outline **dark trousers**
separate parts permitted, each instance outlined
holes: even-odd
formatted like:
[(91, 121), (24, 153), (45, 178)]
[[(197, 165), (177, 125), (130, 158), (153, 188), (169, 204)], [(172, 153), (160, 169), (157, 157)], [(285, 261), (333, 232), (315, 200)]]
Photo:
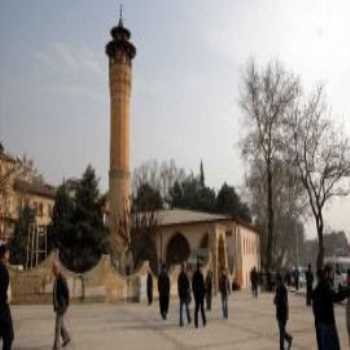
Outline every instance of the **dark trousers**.
[(3, 345), (2, 349), (5, 350), (11, 350), (13, 341), (14, 339), (14, 333), (12, 319), (10, 309), (8, 305), (6, 305), (0, 313), (0, 339), (2, 339)]
[(169, 295), (160, 295), (159, 297), (160, 309), (160, 313), (161, 315), (164, 320), (167, 318), (169, 303)]
[(180, 326), (183, 326), (183, 309), (185, 306), (186, 312), (186, 314), (188, 323), (191, 323), (191, 317), (190, 313), (189, 304), (187, 301), (183, 300), (180, 299)]
[(206, 294), (206, 307), (207, 311), (211, 311), (212, 297), (211, 291), (210, 294), (208, 291)]
[(253, 296), (257, 298), (258, 296), (258, 286), (254, 284), (252, 286), (252, 292)]
[(309, 306), (311, 305), (311, 300), (312, 290), (312, 286), (307, 286), (306, 297), (306, 305)]
[(316, 338), (317, 342), (318, 350), (321, 350), (322, 349), (321, 345), (320, 334), (319, 326), (317, 322), (315, 320), (315, 326)]
[(57, 350), (61, 349), (61, 337), (63, 342), (66, 342), (70, 340), (70, 336), (68, 331), (65, 325), (64, 318), (65, 313), (60, 313), (56, 312), (55, 332), (54, 345), (52, 349)]
[(318, 324), (319, 333), (320, 347), (318, 347), (322, 350), (340, 350), (340, 346), (338, 334), (337, 330), (335, 325)]
[(291, 335), (287, 333), (286, 328), (286, 320), (278, 320), (279, 331), (280, 335), (280, 350), (284, 350), (284, 344), (286, 340), (289, 344), (292, 340), (292, 339)]
[(153, 292), (150, 290), (147, 291), (148, 305), (151, 305), (153, 301)]
[(228, 319), (228, 296), (226, 295), (221, 294), (222, 307), (223, 317), (226, 319)]
[(201, 311), (202, 321), (204, 327), (206, 324), (206, 319), (204, 307), (204, 298), (199, 299), (195, 300), (195, 306), (194, 321), (196, 329), (198, 326), (198, 316), (199, 310)]

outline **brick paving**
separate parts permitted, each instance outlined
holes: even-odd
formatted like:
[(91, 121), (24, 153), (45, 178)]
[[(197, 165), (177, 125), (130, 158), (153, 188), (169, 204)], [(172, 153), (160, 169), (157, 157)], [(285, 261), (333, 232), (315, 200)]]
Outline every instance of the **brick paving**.
[[(212, 312), (208, 314), (208, 323), (206, 328), (195, 329), (192, 324), (183, 328), (178, 328), (178, 305), (176, 300), (172, 300), (168, 321), (162, 321), (159, 315), (157, 302), (149, 307), (142, 304), (121, 304), (117, 305), (101, 304), (88, 304), (72, 305), (67, 316), (68, 326), (71, 330), (73, 341), (66, 349), (73, 349), (86, 350), (90, 349), (155, 350), (178, 350), (213, 349), (224, 350), (228, 349), (251, 350), (257, 349), (262, 350), (278, 349), (278, 338), (274, 307), (272, 303), (273, 296), (269, 294), (262, 294), (258, 300), (252, 298), (248, 292), (239, 292), (230, 296), (229, 305), (229, 320), (223, 320), (221, 316), (219, 298), (215, 298)], [(12, 306), (16, 332), (16, 339), (14, 345), (14, 350), (37, 350), (52, 349), (54, 319), (51, 306), (46, 305)], [(312, 311), (305, 306), (304, 298), (290, 293), (290, 320), (287, 328), (294, 337), (293, 349), (303, 349), (307, 350), (316, 349)], [(336, 313), (339, 331), (341, 339), (342, 349), (349, 349), (345, 323), (345, 311), (342, 305), (336, 307)]]

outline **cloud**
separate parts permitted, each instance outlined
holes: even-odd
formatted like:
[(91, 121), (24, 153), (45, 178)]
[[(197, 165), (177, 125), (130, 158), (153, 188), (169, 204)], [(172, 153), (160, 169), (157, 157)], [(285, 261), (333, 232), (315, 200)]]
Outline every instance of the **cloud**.
[(75, 46), (60, 42), (48, 45), (43, 51), (36, 52), (34, 55), (37, 66), (34, 68), (43, 87), (47, 91), (57, 92), (70, 95), (82, 95), (94, 98), (102, 98), (106, 92), (107, 78), (106, 65), (102, 54), (98, 54), (91, 49), (85, 46)]

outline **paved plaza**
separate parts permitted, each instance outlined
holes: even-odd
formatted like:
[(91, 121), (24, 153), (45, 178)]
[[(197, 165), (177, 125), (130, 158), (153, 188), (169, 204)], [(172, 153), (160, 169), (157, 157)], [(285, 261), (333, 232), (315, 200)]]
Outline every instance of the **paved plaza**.
[[(271, 294), (262, 294), (257, 301), (246, 292), (240, 292), (230, 296), (229, 320), (225, 321), (221, 319), (219, 298), (215, 298), (213, 311), (208, 314), (208, 323), (206, 328), (195, 329), (192, 325), (182, 328), (178, 328), (178, 305), (176, 299), (171, 302), (169, 319), (165, 321), (160, 320), (157, 302), (150, 307), (142, 304), (121, 304), (117, 305), (99, 304), (90, 304), (74, 305), (70, 308), (67, 320), (72, 333), (73, 343), (66, 348), (84, 350), (92, 349), (153, 350), (167, 350), (214, 349), (265, 350), (278, 349), (278, 338), (273, 303)], [(45, 305), (38, 306), (14, 306), (13, 310), (16, 332), (15, 350), (38, 350), (51, 349), (53, 336), (54, 320), (51, 306)], [(293, 349), (303, 349), (307, 350), (316, 349), (314, 333), (312, 312), (304, 306), (304, 298), (290, 293), (290, 320), (288, 324), (288, 328), (294, 337)], [(349, 349), (345, 324), (344, 306), (337, 306), (336, 310), (338, 326), (341, 339), (342, 349)]]

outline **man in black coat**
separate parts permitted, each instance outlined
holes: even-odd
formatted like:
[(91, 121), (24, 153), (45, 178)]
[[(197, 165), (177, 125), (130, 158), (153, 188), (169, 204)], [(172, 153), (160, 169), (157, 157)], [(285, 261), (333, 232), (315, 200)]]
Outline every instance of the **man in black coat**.
[(147, 291), (148, 305), (151, 305), (153, 301), (153, 279), (151, 271), (148, 271), (147, 278)]
[(350, 288), (343, 289), (337, 293), (332, 289), (330, 281), (331, 281), (331, 274), (332, 270), (330, 266), (326, 266), (323, 270), (318, 271), (318, 283), (312, 294), (313, 304), (313, 309), (315, 320), (316, 336), (318, 344), (318, 348), (321, 350), (339, 350), (340, 346), (334, 312), (334, 303), (339, 302), (350, 296)]
[(291, 347), (293, 337), (286, 332), (286, 326), (289, 314), (288, 305), (288, 292), (283, 282), (282, 276), (278, 273), (276, 276), (276, 284), (277, 282), (276, 292), (274, 300), (274, 303), (276, 307), (276, 316), (278, 323), (279, 330), (280, 336), (280, 350), (284, 350), (284, 342), (287, 341), (288, 343), (288, 349), (292, 348)]
[(14, 337), (13, 325), (12, 320), (10, 308), (8, 302), (8, 292), (10, 280), (8, 270), (6, 266), (9, 260), (9, 252), (8, 247), (4, 243), (0, 243), (0, 338), (3, 342), (3, 350), (11, 350)]
[(180, 275), (179, 273), (178, 280), (178, 293), (180, 305), (180, 327), (184, 326), (183, 325), (183, 306), (184, 308), (185, 306), (188, 323), (191, 323), (191, 318), (190, 313), (189, 304), (191, 300), (191, 296), (190, 283), (187, 275), (185, 271), (185, 267), (186, 266), (182, 265)]
[(222, 307), (223, 317), (224, 319), (228, 319), (228, 303), (229, 285), (229, 281), (225, 270), (222, 270), (219, 281), (219, 290), (221, 295)]
[[(55, 279), (53, 289), (53, 307), (56, 314), (55, 332), (55, 336), (53, 348), (55, 350), (61, 349), (61, 345), (65, 347), (71, 340), (70, 336), (65, 326), (64, 317), (69, 306), (69, 290), (67, 285), (67, 281), (61, 272), (58, 262), (54, 262), (52, 269)], [(61, 344), (60, 337), (62, 337), (62, 344)]]
[(296, 291), (299, 291), (299, 269), (297, 266), (294, 271), (294, 279), (295, 287)]
[(160, 312), (163, 319), (164, 320), (166, 320), (168, 312), (169, 305), (170, 291), (170, 281), (166, 268), (165, 264), (162, 265), (162, 270), (158, 278), (158, 290), (159, 296)]
[(258, 296), (258, 274), (256, 270), (256, 267), (254, 266), (250, 273), (250, 277), (252, 293), (257, 299)]
[(307, 288), (306, 297), (306, 305), (309, 306), (311, 305), (311, 301), (313, 285), (314, 277), (311, 268), (311, 264), (308, 265), (308, 269), (306, 272), (306, 290)]
[(206, 324), (206, 320), (204, 306), (205, 289), (204, 278), (202, 273), (200, 269), (200, 265), (198, 262), (197, 267), (197, 269), (193, 275), (192, 284), (193, 293), (195, 301), (195, 310), (194, 317), (195, 327), (198, 328), (198, 318), (199, 308), (201, 311), (203, 325), (204, 327)]

